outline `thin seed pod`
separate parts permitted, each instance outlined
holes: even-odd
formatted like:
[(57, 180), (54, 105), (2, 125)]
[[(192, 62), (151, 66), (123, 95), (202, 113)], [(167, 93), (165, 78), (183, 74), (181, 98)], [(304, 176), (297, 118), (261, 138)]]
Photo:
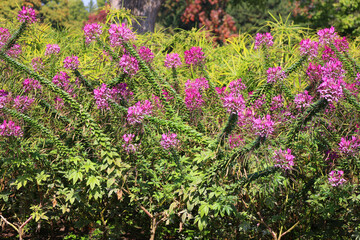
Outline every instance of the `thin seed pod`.
[(77, 70), (79, 69), (76, 69), (72, 72), (74, 72), (75, 76), (79, 78), (79, 79), (82, 84), (83, 85), (84, 85), (88, 92), (93, 92), (94, 88), (90, 82), (86, 80), (84, 76)]

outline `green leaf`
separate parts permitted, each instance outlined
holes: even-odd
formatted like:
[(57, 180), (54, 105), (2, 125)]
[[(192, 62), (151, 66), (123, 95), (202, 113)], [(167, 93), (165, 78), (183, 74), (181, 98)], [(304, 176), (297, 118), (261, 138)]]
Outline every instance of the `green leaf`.
[(100, 186), (100, 182), (99, 178), (94, 176), (90, 176), (88, 179), (86, 184), (89, 186), (90, 186), (91, 189), (94, 189), (95, 185), (96, 185)]

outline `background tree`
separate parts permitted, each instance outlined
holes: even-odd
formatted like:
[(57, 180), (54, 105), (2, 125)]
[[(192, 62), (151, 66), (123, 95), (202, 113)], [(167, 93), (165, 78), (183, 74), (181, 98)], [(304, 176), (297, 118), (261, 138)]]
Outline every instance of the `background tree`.
[(143, 17), (139, 20), (139, 24), (134, 22), (133, 27), (138, 33), (153, 32), (154, 30), (156, 18), (160, 9), (161, 5), (165, 0), (110, 0), (110, 4), (113, 8), (118, 9), (122, 7), (129, 9), (131, 9), (133, 15)]

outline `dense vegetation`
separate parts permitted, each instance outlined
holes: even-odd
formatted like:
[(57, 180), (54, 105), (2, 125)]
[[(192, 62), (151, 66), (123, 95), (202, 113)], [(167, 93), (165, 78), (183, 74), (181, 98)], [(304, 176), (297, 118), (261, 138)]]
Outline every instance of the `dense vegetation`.
[(359, 97), (360, 73), (358, 43), (339, 36), (333, 28), (322, 29), (316, 33), (281, 20), (267, 23), (270, 32), (253, 36), (242, 34), (217, 47), (200, 30), (180, 31), (171, 35), (160, 32), (137, 36), (124, 24), (93, 24), (85, 26), (82, 32), (56, 32), (48, 24), (38, 23), (33, 9), (23, 8), (17, 19), (8, 20), (0, 29), (1, 88), (0, 93), (0, 215), (4, 230), (1, 238), (12, 237), (83, 239), (272, 239), (343, 239), (360, 238), (359, 145)]

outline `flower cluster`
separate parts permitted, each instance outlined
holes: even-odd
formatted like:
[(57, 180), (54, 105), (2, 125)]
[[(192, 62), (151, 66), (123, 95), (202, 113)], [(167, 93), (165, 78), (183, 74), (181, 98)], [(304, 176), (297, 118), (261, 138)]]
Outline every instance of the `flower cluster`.
[(23, 134), (23, 133), (20, 126), (16, 126), (14, 122), (10, 121), (6, 122), (8, 121), (4, 120), (3, 124), (0, 125), (0, 136), (16, 136), (14, 137), (22, 136)]
[(267, 137), (267, 136), (272, 134), (274, 130), (274, 121), (271, 120), (271, 116), (269, 115), (264, 116), (266, 117), (258, 118), (254, 118), (253, 121), (253, 127), (256, 132), (256, 136), (257, 135), (261, 137)]
[(179, 140), (177, 138), (177, 134), (173, 133), (170, 133), (166, 134), (162, 134), (162, 139), (161, 137), (160, 145), (166, 150), (170, 148), (174, 148), (178, 146), (179, 142)]
[(308, 107), (311, 103), (314, 97), (310, 95), (309, 95), (307, 90), (306, 90), (302, 93), (300, 93), (295, 96), (294, 101), (295, 105), (297, 109), (302, 109)]
[(276, 67), (270, 68), (267, 70), (267, 82), (270, 83), (275, 83), (279, 81), (281, 81), (286, 78), (286, 74), (285, 73), (280, 66)]
[(43, 61), (40, 57), (37, 57), (33, 58), (31, 63), (34, 70), (35, 71), (37, 72), (43, 70), (44, 68)]
[(123, 135), (123, 139), (125, 143), (125, 144), (122, 145), (122, 146), (127, 153), (135, 153), (138, 149), (140, 144), (134, 144), (132, 143), (134, 139), (135, 135), (133, 134), (125, 134)]
[(272, 35), (268, 32), (267, 33), (261, 34), (262, 33), (257, 33), (255, 37), (255, 44), (254, 49), (257, 49), (263, 46), (265, 46), (269, 47), (273, 45), (273, 39)]
[(97, 23), (93, 23), (91, 24), (86, 24), (83, 29), (85, 37), (85, 41), (87, 45), (88, 44), (91, 43), (91, 42), (96, 40), (96, 38), (100, 36), (102, 33), (102, 26)]
[(294, 166), (294, 162), (295, 156), (294, 157), (291, 153), (291, 149), (284, 150), (280, 149), (276, 151), (275, 150), (275, 154), (273, 158), (275, 161), (275, 167), (277, 167), (281, 168), (285, 170), (290, 170)]
[(8, 103), (9, 103), (12, 99), (8, 92), (2, 89), (0, 91), (0, 108), (2, 108)]
[(327, 28), (319, 30), (317, 33), (319, 37), (319, 44), (322, 45), (326, 45), (331, 43), (334, 39), (338, 37), (337, 33), (335, 32), (335, 28), (332, 26), (331, 28)]
[(335, 46), (339, 52), (346, 52), (349, 48), (349, 44), (346, 38), (347, 37), (339, 38), (341, 37), (334, 39), (334, 44)]
[(98, 88), (94, 89), (93, 94), (94, 92), (94, 96), (96, 103), (98, 109), (110, 109), (109, 105), (108, 100), (112, 98), (112, 93), (111, 89), (107, 88), (107, 86), (106, 84), (102, 84), (100, 88)]
[(60, 47), (56, 44), (47, 44), (45, 54), (45, 56), (52, 55), (56, 55), (60, 53)]
[(165, 67), (170, 68), (176, 68), (182, 65), (181, 59), (178, 53), (169, 53), (171, 54), (167, 54), (164, 62)]
[(221, 99), (223, 102), (223, 107), (227, 109), (227, 112), (232, 113), (239, 113), (245, 109), (246, 105), (245, 106), (245, 101), (242, 95), (240, 94), (236, 94), (231, 92), (229, 93), (225, 93), (223, 97)]
[(189, 110), (193, 110), (200, 109), (204, 101), (202, 98), (201, 92), (209, 88), (208, 81), (204, 78), (201, 78), (197, 79), (193, 80), (195, 81), (188, 80), (185, 85), (185, 103), (187, 107)]
[(342, 63), (339, 61), (328, 61), (322, 68), (322, 82), (319, 86), (317, 90), (320, 94), (321, 97), (324, 98), (330, 102), (336, 101), (337, 102), (343, 95), (343, 91), (344, 79), (343, 81), (345, 71), (342, 68)]
[(118, 83), (112, 90), (112, 97), (115, 101), (116, 100), (118, 95), (120, 95), (120, 98), (123, 100), (129, 100), (130, 97), (133, 96), (133, 92), (129, 90), (126, 83)]
[(64, 105), (64, 103), (63, 99), (59, 97), (55, 97), (54, 100), (54, 108), (57, 110), (61, 110)]
[(201, 47), (191, 47), (190, 49), (185, 51), (184, 54), (185, 63), (189, 65), (201, 65), (204, 61), (205, 57)]
[(308, 76), (310, 81), (315, 82), (319, 82), (322, 78), (322, 66), (320, 64), (318, 65), (311, 63), (309, 63), (309, 65), (307, 69), (306, 73)]
[(309, 39), (303, 39), (300, 43), (300, 54), (303, 56), (308, 55), (310, 60), (317, 57), (318, 53), (318, 42), (314, 41), (312, 41)]
[(360, 141), (357, 137), (353, 136), (352, 136), (350, 140), (346, 140), (346, 138), (342, 137), (340, 142), (339, 145), (339, 149), (342, 154), (347, 155), (352, 155), (352, 156), (356, 154), (357, 153), (359, 153)]
[(31, 105), (34, 101), (36, 99), (31, 99), (26, 96), (17, 96), (14, 100), (14, 105), (12, 106), (20, 112), (23, 112), (27, 110)]
[(135, 36), (133, 32), (128, 28), (126, 26), (124, 22), (121, 26), (116, 24), (112, 24), (110, 27), (109, 31), (110, 37), (109, 35), (110, 44), (112, 47), (116, 47), (121, 46), (124, 41), (127, 42), (131, 40), (135, 40)]
[(70, 83), (70, 78), (66, 72), (60, 71), (59, 73), (54, 76), (52, 82), (56, 85), (61, 88), (65, 91), (70, 94), (73, 92), (73, 89)]
[(79, 62), (78, 57), (73, 55), (73, 56), (69, 57), (71, 56), (66, 57), (63, 63), (64, 63), (64, 68), (74, 70), (78, 68), (80, 63)]
[(11, 35), (8, 29), (0, 27), (0, 49), (6, 44), (9, 39), (10, 39)]
[(135, 75), (139, 70), (139, 67), (138, 62), (135, 57), (132, 56), (127, 54), (124, 54), (121, 58), (119, 62), (119, 66), (123, 69), (124, 73), (128, 74), (131, 76)]
[(31, 24), (37, 21), (36, 16), (35, 10), (34, 9), (23, 6), (22, 10), (18, 12), (18, 17), (17, 17), (20, 22), (26, 22)]
[(7, 54), (11, 57), (17, 58), (20, 54), (21, 54), (22, 50), (21, 46), (19, 44), (15, 44), (8, 50)]
[(154, 57), (154, 55), (152, 51), (148, 48), (144, 46), (143, 46), (139, 48), (138, 53), (142, 60), (143, 59), (145, 62), (150, 63), (151, 63)]
[(332, 171), (329, 173), (329, 177), (328, 179), (330, 184), (335, 187), (341, 185), (345, 183), (346, 181), (343, 177), (344, 172), (341, 170), (337, 171), (336, 169), (336, 171)]
[(137, 123), (141, 123), (145, 116), (145, 115), (149, 115), (152, 113), (152, 109), (153, 107), (150, 101), (146, 100), (142, 102), (138, 101), (135, 105), (128, 108), (127, 120), (129, 123), (129, 124), (133, 125)]
[(230, 135), (229, 138), (229, 147), (232, 149), (236, 148), (242, 145), (243, 145), (243, 140), (240, 135), (238, 135), (232, 134), (234, 135)]

